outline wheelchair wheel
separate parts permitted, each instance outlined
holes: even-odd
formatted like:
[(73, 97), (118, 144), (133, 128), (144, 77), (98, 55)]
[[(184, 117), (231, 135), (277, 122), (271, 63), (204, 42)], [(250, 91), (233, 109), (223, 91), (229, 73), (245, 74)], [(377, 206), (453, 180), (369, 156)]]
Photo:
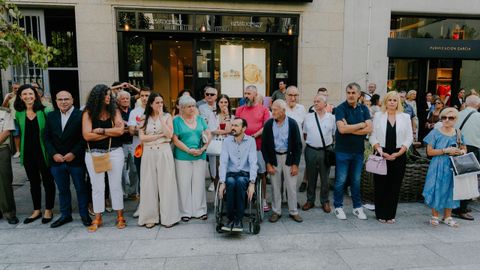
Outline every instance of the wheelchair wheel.
[(260, 178), (256, 180), (259, 180), (260, 182), (257, 182), (255, 194), (256, 201), (255, 202), (255, 207), (256, 209), (258, 222), (260, 223), (264, 220), (263, 201), (263, 197), (261, 185), (261, 179)]
[(215, 192), (214, 205), (214, 213), (216, 224), (216, 231), (220, 233), (223, 232), (221, 229), (224, 224), (223, 223), (223, 200), (220, 200), (218, 196), (218, 186)]
[(253, 234), (258, 234), (260, 231), (260, 224), (255, 224), (257, 223), (253, 224)]

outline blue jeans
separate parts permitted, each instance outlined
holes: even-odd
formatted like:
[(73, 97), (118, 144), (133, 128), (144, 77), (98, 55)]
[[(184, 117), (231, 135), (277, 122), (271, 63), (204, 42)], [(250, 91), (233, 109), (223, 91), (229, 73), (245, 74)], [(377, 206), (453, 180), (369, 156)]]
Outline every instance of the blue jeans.
[(241, 222), (243, 218), (245, 209), (245, 204), (246, 192), (248, 187), (249, 181), (249, 172), (239, 172), (237, 173), (227, 173), (226, 182), (226, 194), (227, 216), (230, 221)]
[(51, 172), (55, 180), (59, 192), (60, 210), (62, 217), (71, 217), (72, 211), (71, 201), (70, 182), (70, 175), (71, 177), (76, 191), (78, 203), (79, 213), (81, 217), (88, 217), (88, 192), (87, 183), (85, 177), (85, 170), (83, 166), (71, 166), (65, 163), (59, 164), (61, 165), (51, 167)]
[(363, 165), (363, 161), (364, 157), (363, 153), (350, 153), (336, 152), (336, 163), (335, 174), (336, 176), (334, 192), (334, 207), (337, 208), (343, 207), (344, 188), (348, 177), (351, 181), (351, 190), (353, 205), (354, 208), (358, 208), (362, 206), (360, 195), (360, 183), (361, 173)]

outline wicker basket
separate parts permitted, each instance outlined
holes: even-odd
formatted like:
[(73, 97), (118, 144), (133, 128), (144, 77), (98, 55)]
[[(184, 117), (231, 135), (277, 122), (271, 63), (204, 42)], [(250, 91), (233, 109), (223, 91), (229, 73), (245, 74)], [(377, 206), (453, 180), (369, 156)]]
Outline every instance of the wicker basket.
[[(422, 193), (429, 165), (429, 162), (425, 158), (419, 157), (417, 158), (420, 159), (425, 163), (410, 163), (406, 165), (406, 169), (404, 179), (403, 179), (400, 191), (399, 200), (401, 202), (423, 202), (423, 198)], [(361, 179), (361, 194), (363, 201), (374, 202), (374, 182), (372, 174), (362, 170)]]

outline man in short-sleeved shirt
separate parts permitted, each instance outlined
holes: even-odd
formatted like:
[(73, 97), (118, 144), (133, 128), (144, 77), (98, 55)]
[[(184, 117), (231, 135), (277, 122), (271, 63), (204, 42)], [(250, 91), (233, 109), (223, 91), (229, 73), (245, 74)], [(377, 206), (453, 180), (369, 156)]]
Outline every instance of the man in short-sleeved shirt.
[(363, 165), (364, 151), (364, 142), (366, 135), (370, 133), (372, 128), (372, 124), (369, 109), (364, 105), (357, 102), (361, 94), (361, 87), (356, 83), (350, 83), (346, 89), (347, 100), (338, 106), (335, 111), (335, 115), (337, 127), (335, 139), (336, 165), (336, 178), (334, 192), (334, 200), (335, 214), (338, 219), (347, 219), (343, 208), (343, 199), (345, 183), (347, 179), (351, 179), (351, 189), (353, 205), (353, 214), (360, 219), (368, 219), (363, 211), (360, 195), (360, 176)]
[(9, 145), (9, 140), (10, 132), (15, 131), (14, 121), (9, 109), (0, 107), (0, 218), (4, 215), (9, 224), (17, 224), (19, 221), (16, 215), (16, 209), (12, 185), (13, 177), (11, 162), (11, 155)]
[(263, 201), (263, 207), (264, 211), (269, 211), (270, 209), (266, 202), (265, 198), (266, 190), (266, 175), (265, 177), (266, 167), (265, 162), (261, 153), (261, 139), (265, 122), (270, 118), (270, 114), (269, 110), (262, 105), (255, 102), (258, 94), (256, 86), (251, 85), (246, 87), (244, 94), (246, 100), (246, 104), (238, 108), (237, 108), (235, 117), (245, 119), (247, 123), (247, 128), (244, 134), (251, 136), (255, 138), (256, 144), (257, 154), (258, 172), (262, 178), (262, 195), (264, 196)]

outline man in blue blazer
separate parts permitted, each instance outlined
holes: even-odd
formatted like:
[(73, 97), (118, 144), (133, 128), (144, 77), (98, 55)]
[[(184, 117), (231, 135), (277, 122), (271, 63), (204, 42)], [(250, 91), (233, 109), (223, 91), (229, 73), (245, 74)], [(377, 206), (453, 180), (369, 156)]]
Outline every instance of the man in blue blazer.
[(70, 176), (72, 179), (77, 195), (79, 213), (81, 217), (83, 225), (88, 227), (91, 223), (91, 219), (88, 214), (88, 189), (85, 177), (84, 157), (85, 153), (85, 143), (82, 136), (82, 112), (73, 107), (73, 97), (68, 91), (59, 91), (56, 96), (56, 102), (58, 109), (48, 114), (46, 123), (45, 134), (45, 143), (46, 149), (51, 160), (51, 171), (57, 185), (59, 192), (60, 207), (61, 217), (51, 224), (52, 228), (59, 227), (72, 221), (72, 212), (70, 186)]

